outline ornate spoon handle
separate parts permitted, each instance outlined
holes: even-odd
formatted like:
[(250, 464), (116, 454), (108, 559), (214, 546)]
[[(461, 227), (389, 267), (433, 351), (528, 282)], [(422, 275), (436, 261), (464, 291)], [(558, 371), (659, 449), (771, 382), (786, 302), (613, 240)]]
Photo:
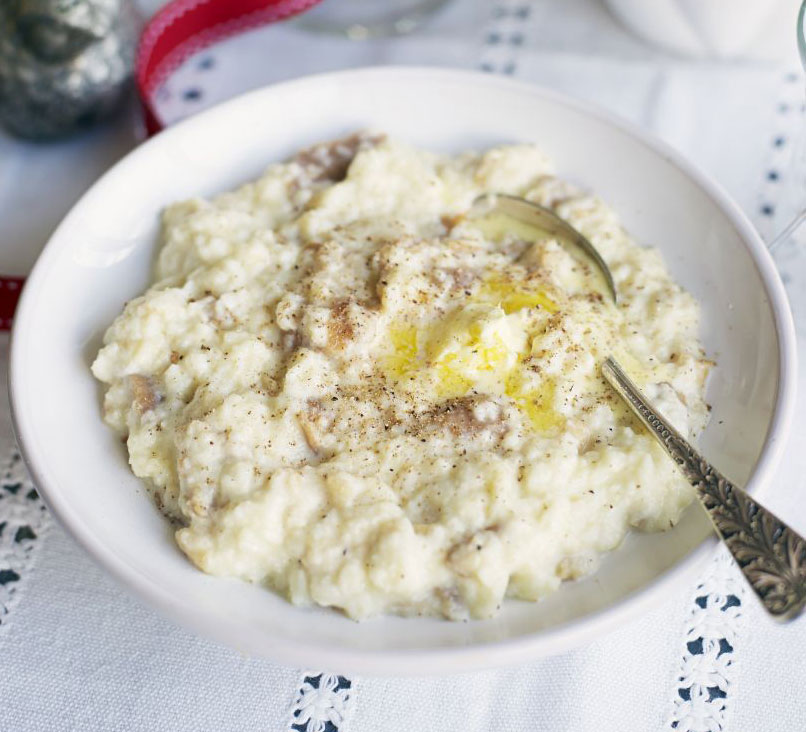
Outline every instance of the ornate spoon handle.
[(691, 446), (648, 401), (613, 358), (608, 358), (602, 366), (603, 375), (651, 432), (697, 490), (698, 496), (709, 515), (717, 532), (730, 551), (748, 581), (770, 614), (781, 621), (791, 619), (800, 614), (806, 604), (806, 543), (802, 537), (723, 476), (701, 456)]

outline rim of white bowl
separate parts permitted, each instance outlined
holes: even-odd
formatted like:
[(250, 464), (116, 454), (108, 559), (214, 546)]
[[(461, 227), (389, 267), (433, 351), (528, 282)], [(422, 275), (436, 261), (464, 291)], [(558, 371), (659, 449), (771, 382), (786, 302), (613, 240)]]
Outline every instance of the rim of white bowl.
[(24, 287), (16, 313), (11, 340), (9, 388), (12, 419), (23, 459), (49, 510), (87, 552), (119, 582), (177, 624), (226, 645), (288, 665), (371, 675), (423, 676), (444, 673), (460, 673), (515, 664), (555, 654), (581, 644), (645, 612), (663, 599), (666, 590), (694, 574), (717, 544), (714, 536), (706, 539), (686, 557), (660, 574), (652, 581), (606, 608), (555, 627), (518, 637), (467, 646), (393, 650), (361, 650), (330, 644), (289, 641), (280, 636), (247, 642), (242, 629), (223, 625), (200, 610), (189, 611), (169, 589), (155, 582), (109, 552), (83, 525), (81, 517), (72, 510), (68, 496), (59, 487), (59, 479), (48, 471), (46, 458), (29, 438), (35, 431), (34, 421), (25, 409), (25, 343), (34, 336), (27, 324), (39, 287), (57, 251), (54, 244), (83, 200), (146, 149), (171, 143), (186, 131), (224, 117), (235, 107), (251, 104), (253, 98), (289, 87), (382, 77), (389, 83), (401, 77), (487, 86), (537, 96), (592, 117), (627, 134), (660, 155), (698, 185), (727, 216), (744, 243), (759, 274), (773, 310), (779, 354), (778, 388), (772, 417), (761, 453), (746, 487), (757, 496), (762, 496), (784, 449), (794, 413), (797, 371), (795, 329), (785, 290), (769, 250), (746, 215), (717, 182), (660, 139), (612, 113), (593, 105), (536, 85), (474, 71), (422, 66), (385, 66), (312, 75), (247, 92), (182, 121), (140, 145), (115, 164), (81, 197), (50, 237)]

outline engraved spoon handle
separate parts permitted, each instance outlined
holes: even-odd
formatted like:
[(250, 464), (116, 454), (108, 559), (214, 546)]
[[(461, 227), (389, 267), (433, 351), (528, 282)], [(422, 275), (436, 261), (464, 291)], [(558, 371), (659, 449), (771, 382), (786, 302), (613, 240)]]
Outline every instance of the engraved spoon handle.
[(614, 389), (629, 405), (645, 426), (655, 437), (694, 487), (715, 528), (764, 606), (773, 617), (780, 620), (792, 619), (801, 613), (806, 603), (806, 543), (801, 536), (723, 476), (701, 456), (690, 445), (647, 400), (614, 359), (610, 357), (603, 364), (602, 373)]

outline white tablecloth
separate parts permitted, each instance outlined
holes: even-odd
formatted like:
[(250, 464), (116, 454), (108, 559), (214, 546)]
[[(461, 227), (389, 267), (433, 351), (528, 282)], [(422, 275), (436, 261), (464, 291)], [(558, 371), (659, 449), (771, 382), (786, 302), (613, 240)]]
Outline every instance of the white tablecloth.
[[(573, 652), (515, 668), (451, 677), (416, 679), (338, 677), (244, 657), (173, 626), (118, 587), (51, 521), (16, 458), (4, 394), (0, 407), (0, 730), (86, 731), (117, 730), (287, 730), (365, 732), (384, 730), (516, 730), (647, 732), (651, 730), (795, 730), (806, 729), (806, 620), (786, 628), (769, 622), (724, 554), (713, 559), (696, 585), (681, 587), (649, 614)], [(803, 111), (803, 79), (794, 64), (694, 63), (657, 53), (623, 31), (596, 0), (497, 0), (489, 3), (455, 0), (420, 32), (407, 38), (353, 43), (336, 38), (311, 36), (291, 25), (263, 29), (232, 40), (191, 60), (172, 78), (160, 98), (164, 116), (172, 121), (253, 86), (326, 69), (385, 63), (452, 65), (509, 74), (592, 100), (658, 133), (723, 182), (767, 236), (781, 227), (806, 189), (795, 184), (790, 159), (800, 146)], [(62, 144), (35, 147), (0, 135), (0, 271), (25, 274), (58, 219), (94, 178), (136, 143), (131, 111), (109, 126)], [(804, 428), (797, 426), (767, 503), (806, 532)], [(802, 360), (806, 334), (806, 258), (793, 241), (776, 252), (797, 320)], [(7, 341), (0, 337), (0, 370), (5, 371)]]

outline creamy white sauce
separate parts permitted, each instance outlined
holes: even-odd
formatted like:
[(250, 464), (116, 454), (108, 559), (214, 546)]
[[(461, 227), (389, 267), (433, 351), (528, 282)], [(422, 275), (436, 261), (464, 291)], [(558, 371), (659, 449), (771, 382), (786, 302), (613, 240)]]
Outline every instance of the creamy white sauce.
[[(195, 199), (168, 207), (154, 285), (114, 321), (92, 370), (107, 386), (104, 419), (126, 438), (133, 472), (147, 481), (160, 508), (181, 524), (175, 539), (190, 559), (205, 572), (267, 584), (297, 603), (338, 607), (355, 619), (383, 613), (444, 615), (452, 619), (491, 617), (506, 596), (535, 600), (595, 568), (599, 555), (617, 547), (630, 527), (656, 532), (674, 524), (694, 492), (608, 387), (599, 372), (604, 357), (613, 352), (681, 432), (693, 437), (708, 420), (703, 392), (708, 366), (698, 340), (698, 305), (671, 279), (657, 251), (634, 244), (606, 204), (555, 177), (550, 163), (536, 146), (516, 145), (448, 158), (384, 140), (359, 138), (305, 152), (292, 162), (273, 165), (256, 181), (210, 201)], [(592, 241), (612, 269), (621, 299), (618, 308), (600, 295), (600, 282), (586, 261), (557, 241), (464, 216), (479, 193), (511, 192), (552, 207)]]

